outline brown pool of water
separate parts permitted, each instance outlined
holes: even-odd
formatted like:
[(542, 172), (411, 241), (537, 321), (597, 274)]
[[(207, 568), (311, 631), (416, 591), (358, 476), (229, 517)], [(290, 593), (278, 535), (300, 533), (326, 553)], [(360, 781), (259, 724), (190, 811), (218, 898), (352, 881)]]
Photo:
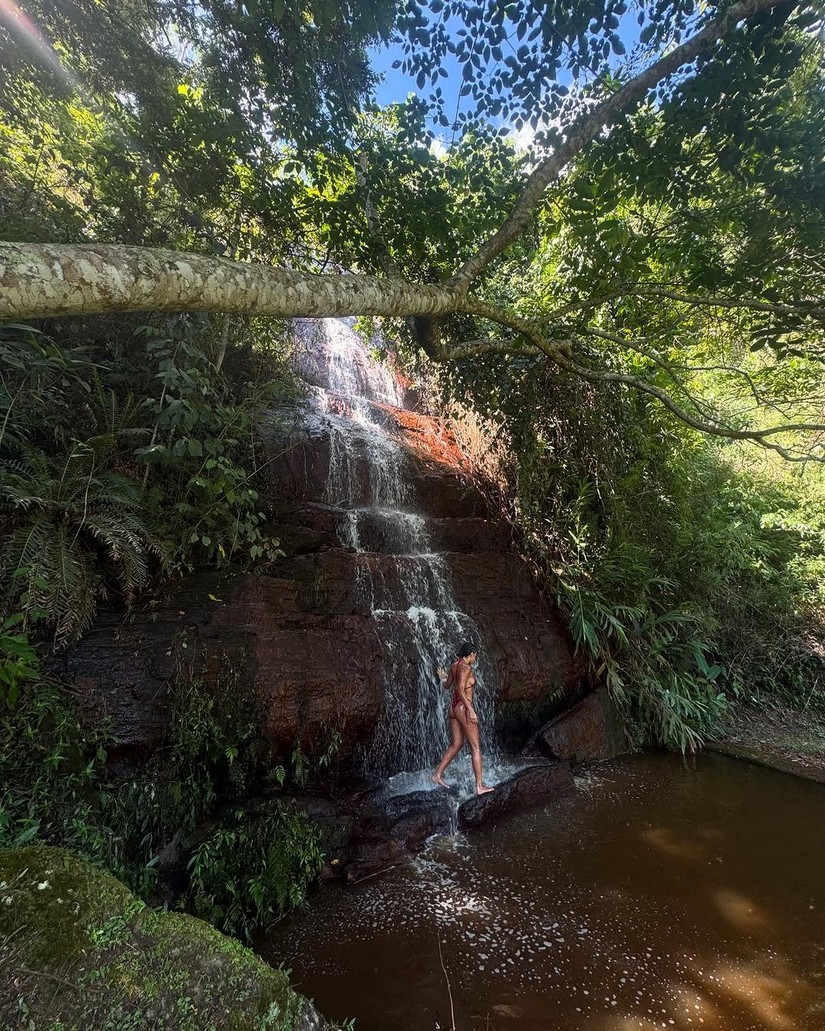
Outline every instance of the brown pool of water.
[(576, 790), (564, 798), (461, 839), (438, 839), (418, 863), (349, 889), (326, 889), (303, 911), (275, 927), (261, 949), (268, 961), (291, 967), (293, 983), (331, 1019), (356, 1018), (356, 1031), (504, 1031), (653, 1031), (823, 1031), (825, 1024), (825, 788), (721, 756), (700, 755), (693, 766), (675, 756), (653, 754), (618, 761), (577, 778)]

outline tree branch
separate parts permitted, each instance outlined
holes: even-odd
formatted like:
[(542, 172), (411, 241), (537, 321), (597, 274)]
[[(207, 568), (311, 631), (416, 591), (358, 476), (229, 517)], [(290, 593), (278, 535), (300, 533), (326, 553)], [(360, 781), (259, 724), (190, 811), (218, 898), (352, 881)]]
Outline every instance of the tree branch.
[(543, 317), (548, 320), (559, 321), (568, 315), (597, 307), (610, 301), (632, 296), (641, 297), (660, 297), (695, 306), (751, 310), (780, 315), (809, 315), (819, 318), (825, 317), (825, 298), (816, 298), (809, 301), (798, 301), (791, 303), (768, 302), (750, 298), (728, 298), (711, 295), (692, 295), (673, 288), (662, 286), (629, 285), (625, 288), (618, 288), (604, 294), (593, 296), (565, 304), (550, 311)]
[(387, 278), (402, 279), (400, 270), (391, 253), (381, 232), (366, 175), (368, 167), (368, 155), (363, 151), (356, 158), (354, 165), (355, 169), (356, 182), (364, 197), (364, 207), (368, 230), (376, 249), (379, 265)]
[[(604, 129), (613, 126), (620, 117), (644, 99), (650, 89), (683, 66), (692, 62), (700, 53), (722, 37), (740, 22), (778, 6), (788, 6), (788, 0), (740, 0), (707, 25), (692, 38), (662, 57), (573, 122), (565, 138), (553, 154), (536, 168), (510, 214), (494, 235), (467, 261), (453, 280), (468, 287), (495, 259), (522, 234), (540, 205), (545, 190), (574, 157)], [(799, 0), (793, 0), (793, 6), (799, 6)]]
[(79, 315), (139, 311), (203, 311), (283, 317), (330, 317), (354, 314), (391, 316), (408, 315), (439, 315), (455, 311), (462, 289), (450, 283), (434, 285), (411, 284), (403, 280), (344, 274), (316, 275), (262, 265), (236, 262), (222, 258), (157, 249), (116, 245), (69, 245), (0, 242), (0, 319)]
[(639, 296), (661, 297), (696, 306), (718, 307), (730, 309), (740, 308), (782, 315), (811, 315), (817, 317), (825, 317), (825, 299), (818, 298), (810, 301), (799, 301), (792, 304), (768, 302), (747, 298), (724, 298), (711, 295), (691, 295), (667, 288), (651, 286), (631, 287), (623, 296), (631, 294)]
[(519, 344), (513, 339), (498, 340), (489, 338), (485, 338), (469, 341), (464, 341), (456, 345), (445, 346), (442, 352), (441, 361), (454, 361), (469, 357), (473, 357), (493, 354), (498, 355), (540, 357), (544, 352), (534, 346)]
[(768, 439), (779, 434), (790, 432), (814, 432), (825, 433), (825, 424), (793, 423), (762, 429), (735, 429), (716, 420), (701, 419), (684, 409), (662, 388), (627, 373), (593, 369), (581, 365), (572, 359), (569, 351), (574, 341), (552, 342), (545, 338), (538, 325), (490, 304), (470, 299), (461, 307), (465, 313), (476, 315), (512, 329), (522, 335), (563, 369), (591, 382), (616, 383), (634, 388), (654, 397), (683, 422), (702, 433), (729, 439), (750, 440), (777, 452), (789, 461), (813, 460), (825, 462), (825, 454), (820, 457), (808, 455), (800, 456)]

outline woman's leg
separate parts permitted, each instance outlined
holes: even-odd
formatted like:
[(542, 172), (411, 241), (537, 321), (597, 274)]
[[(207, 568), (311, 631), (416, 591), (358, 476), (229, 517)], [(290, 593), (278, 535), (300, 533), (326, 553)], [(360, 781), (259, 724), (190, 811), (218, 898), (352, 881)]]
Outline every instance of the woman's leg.
[(449, 765), (457, 755), (463, 745), (465, 736), (459, 720), (452, 714), (449, 719), (451, 732), (452, 740), (432, 778), (434, 782), (444, 787), (448, 786), (443, 779), (443, 775)]
[(463, 730), (471, 749), (472, 765), (476, 783), (476, 794), (482, 794), (495, 790), (483, 784), (481, 751), (478, 724), (470, 721), (465, 706), (457, 707), (457, 714)]

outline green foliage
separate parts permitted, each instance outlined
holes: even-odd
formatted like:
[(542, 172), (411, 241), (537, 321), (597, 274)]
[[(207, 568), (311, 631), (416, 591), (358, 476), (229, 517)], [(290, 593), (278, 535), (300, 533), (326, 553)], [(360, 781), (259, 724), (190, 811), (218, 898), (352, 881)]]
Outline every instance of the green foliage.
[[(256, 332), (257, 350), (229, 358), (230, 377), (218, 372), (209, 356), (211, 326), (206, 319), (172, 319), (159, 326), (76, 343), (66, 335), (61, 342), (23, 327), (0, 327), (0, 355), (5, 361), (0, 387), (0, 413), (3, 417), (0, 445), (0, 603), (7, 613), (22, 611), (25, 629), (49, 628), (58, 647), (73, 641), (90, 627), (101, 599), (128, 605), (161, 577), (202, 564), (271, 560), (279, 555), (278, 542), (266, 534), (257, 488), (257, 421), (262, 410), (289, 389), (277, 356), (278, 340)], [(236, 329), (241, 341), (249, 330)]]
[(162, 544), (138, 514), (142, 501), (140, 485), (126, 477), (106, 470), (108, 446), (99, 440), (74, 444), (68, 455), (55, 461), (43, 453), (24, 447), (18, 471), (9, 468), (0, 484), (0, 514), (5, 536), (0, 553), (0, 574), (9, 586), (11, 607), (22, 611), (27, 626), (42, 618), (54, 627), (55, 643), (59, 646), (82, 634), (92, 625), (98, 600), (110, 597), (116, 590), (127, 605), (148, 582), (152, 559), (161, 570), (169, 568)]
[(258, 493), (253, 486), (254, 474), (243, 462), (254, 450), (255, 419), (262, 410), (276, 399), (280, 385), (277, 381), (245, 384), (242, 396), (236, 400), (225, 396), (216, 379), (215, 369), (202, 347), (203, 326), (185, 322), (176, 336), (168, 338), (148, 328), (145, 333), (149, 362), (159, 370), (155, 376), (160, 395), (146, 398), (141, 406), (153, 428), (148, 445), (136, 449), (135, 458), (160, 471), (160, 478), (174, 479), (177, 499), (172, 506), (164, 505), (164, 516), (177, 542), (177, 562), (185, 567), (193, 553), (201, 560), (220, 564), (241, 553), (252, 559), (272, 559), (280, 555), (276, 542), (261, 531), (266, 516), (258, 510)]
[[(175, 837), (187, 839), (203, 819), (228, 799), (238, 799), (251, 791), (257, 781), (266, 749), (260, 734), (261, 713), (245, 682), (241, 664), (224, 656), (217, 678), (211, 684), (182, 667), (170, 685), (170, 731), (166, 748), (154, 758), (139, 778), (123, 783), (111, 801), (110, 820), (115, 825), (139, 877), (160, 851)], [(141, 884), (133, 882), (136, 891)]]
[(39, 658), (24, 632), (13, 632), (23, 621), (23, 613), (15, 613), (4, 620), (0, 627), (0, 708), (3, 704), (10, 709), (15, 709), (21, 690), (27, 682), (40, 679), (40, 667)]
[[(577, 548), (568, 563), (555, 574), (561, 603), (568, 613), (575, 648), (588, 658), (594, 679), (605, 683), (613, 699), (625, 714), (628, 731), (636, 744), (653, 743), (691, 752), (723, 727), (727, 700), (716, 684), (724, 668), (708, 662), (709, 643), (702, 638), (703, 624), (687, 607), (661, 612), (675, 584), (653, 574), (649, 555), (637, 545), (611, 546), (612, 541), (597, 549), (580, 524), (569, 532)], [(579, 513), (586, 506), (588, 490), (579, 493)]]
[(104, 726), (87, 726), (74, 697), (57, 683), (41, 676), (38, 660), (22, 635), (14, 635), (16, 639), (10, 648), (6, 637), (0, 638), (0, 668), (4, 681), (9, 675), (20, 678), (21, 662), (24, 675), (17, 683), (17, 696), (12, 703), (0, 708), (0, 847), (19, 847), (37, 838), (74, 848), (100, 861), (114, 861), (113, 841), (100, 815), (109, 795), (103, 775), (108, 737)]
[[(451, 131), (472, 131), (480, 124), (501, 120), (519, 130), (529, 125), (540, 148), (556, 148), (564, 137), (563, 126), (580, 113), (582, 97), (606, 96), (615, 91), (627, 75), (678, 46), (720, 13), (724, 5), (699, 3), (695, 0), (663, 0), (652, 7), (615, 0), (595, 4), (582, 0), (572, 0), (549, 11), (529, 0), (518, 0), (503, 5), (494, 0), (470, 4), (454, 0), (411, 0), (397, 19), (405, 58), (395, 64), (414, 77), (419, 93), (425, 93), (433, 118)], [(705, 46), (697, 61), (698, 70), (710, 69), (710, 79), (729, 90), (734, 77), (745, 79), (736, 91), (736, 97), (763, 96), (761, 56), (785, 29), (803, 31), (819, 23), (814, 6), (778, 7), (757, 17), (744, 33), (727, 33), (720, 47)], [(439, 82), (453, 70), (445, 67), (447, 55), (462, 68), (458, 102), (455, 109)], [(659, 103), (678, 97), (685, 77), (676, 76), (659, 84), (655, 94)], [(783, 67), (784, 77), (793, 68), (793, 60)]]
[(287, 910), (303, 903), (309, 886), (317, 877), (323, 858), (320, 832), (301, 811), (285, 803), (275, 803), (259, 814), (236, 811), (233, 822), (219, 830), (197, 848), (190, 861), (190, 903), (192, 911), (226, 932), (248, 941), (255, 930), (266, 925)]
[(706, 441), (652, 405), (612, 388), (578, 384), (548, 371), (537, 374), (515, 364), (476, 362), (466, 368), (457, 387), (495, 411), (500, 433), (508, 439), (507, 454), (518, 457), (500, 497), (523, 532), (523, 546), (536, 560), (568, 617), (577, 650), (586, 657), (592, 680), (606, 684), (626, 714), (637, 739), (690, 750), (718, 731), (731, 701), (757, 702), (779, 696), (796, 705), (825, 705), (825, 673), (818, 650), (825, 628), (825, 526), (823, 522), (825, 477), (816, 465), (803, 469), (758, 461), (742, 446)]
[(375, 81), (365, 59), (365, 47), (389, 37), (394, 4), (369, 2), (306, 2), (237, 8), (220, 0), (208, 0), (195, 11), (184, 2), (127, 6), (119, 9), (73, 3), (60, 6), (35, 0), (26, 7), (26, 18), (0, 17), (0, 195), (0, 238), (117, 239), (248, 256), (253, 249), (283, 256), (296, 242), (296, 180), (286, 163), (319, 147), (336, 151), (344, 142), (366, 93)]
[[(750, 457), (735, 444), (705, 444), (619, 385), (629, 379), (680, 404), (686, 414), (736, 434), (745, 424), (767, 434), (786, 421), (820, 422), (825, 390), (821, 325), (825, 109), (817, 12), (804, 4), (776, 6), (706, 45), (693, 64), (664, 79), (640, 107), (595, 136), (545, 194), (545, 203), (477, 284), (485, 299), (527, 319), (575, 360), (588, 386), (555, 374), (540, 355), (485, 356), (454, 369), (452, 387), (500, 428), (513, 453), (510, 514), (525, 530), (525, 546), (557, 584), (593, 676), (609, 680), (648, 738), (690, 748), (722, 716), (722, 695), (751, 698), (768, 691), (817, 698), (823, 574), (822, 478), (802, 464), (798, 475)], [(442, 283), (502, 224), (537, 160), (554, 151), (574, 118), (721, 14), (720, 4), (665, 0), (651, 8), (574, 0), (552, 14), (529, 2), (315, 3), (159, 5), (122, 9), (32, 2), (27, 9), (45, 44), (15, 19), (0, 22), (0, 238), (145, 243), (318, 270), (320, 263)], [(279, 553), (264, 529), (256, 429), (262, 412), (287, 385), (278, 364), (262, 362), (249, 376), (241, 338), (263, 351), (264, 326), (198, 318), (87, 320), (0, 332), (0, 458), (2, 617), (22, 610), (25, 629), (47, 628), (62, 645), (89, 625), (101, 596), (125, 603), (163, 574), (232, 561), (266, 561)], [(394, 25), (419, 95), (383, 111), (361, 109), (374, 81), (364, 58), (368, 44), (388, 37)], [(436, 327), (449, 339), (520, 350), (487, 319), (462, 312)], [(789, 432), (761, 439), (797, 460), (821, 456), (822, 440)], [(192, 772), (192, 812), (205, 810), (211, 780)], [(442, 89), (449, 59), (461, 66), (458, 105)], [(276, 783), (303, 777), (301, 751), (275, 774)], [(529, 153), (518, 153), (510, 129), (528, 129)], [(454, 134), (437, 146), (434, 123)], [(219, 745), (193, 736), (208, 755)]]
[[(503, 213), (514, 203), (523, 184), (524, 159), (516, 156), (512, 141), (491, 125), (479, 126), (444, 152), (429, 124), (427, 106), (415, 96), (358, 119), (354, 143), (358, 156), (338, 155), (317, 163), (312, 173), (324, 189), (324, 203), (319, 206), (315, 222), (319, 241), (349, 266), (378, 268), (387, 243), (391, 245), (393, 259), (407, 278), (434, 283), (447, 277), (497, 226)], [(365, 216), (368, 208), (372, 210), (372, 227)]]
[[(184, 857), (206, 820), (216, 827), (193, 851), (189, 865), (189, 881), (180, 904), (232, 934), (248, 938), (252, 931), (303, 900), (321, 865), (320, 832), (299, 809), (275, 800), (246, 809), (237, 808), (261, 785), (264, 773), (272, 767), (268, 749), (260, 735), (261, 716), (253, 696), (245, 688), (241, 664), (223, 656), (218, 677), (211, 686), (182, 667), (170, 686), (171, 732), (166, 748), (156, 755), (138, 778), (112, 785), (103, 774), (108, 740), (101, 728), (88, 725), (73, 694), (41, 675), (37, 658), (22, 635), (0, 635), (0, 678), (18, 683), (17, 701), (0, 709), (0, 848), (17, 848), (38, 840), (70, 847), (110, 869), (144, 899), (152, 898), (157, 887), (158, 857), (163, 848), (176, 841)], [(327, 767), (337, 747), (334, 738), (319, 756), (308, 757), (297, 746), (290, 761), (291, 781), (305, 784), (313, 772)], [(119, 931), (114, 924), (99, 931), (109, 939)]]

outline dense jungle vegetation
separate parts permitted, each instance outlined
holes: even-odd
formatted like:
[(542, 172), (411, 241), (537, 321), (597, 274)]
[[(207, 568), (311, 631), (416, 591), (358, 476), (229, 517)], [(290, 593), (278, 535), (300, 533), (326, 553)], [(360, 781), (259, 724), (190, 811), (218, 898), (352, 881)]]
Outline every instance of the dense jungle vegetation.
[[(138, 780), (114, 790), (106, 774), (107, 727), (86, 721), (50, 662), (93, 626), (98, 606), (145, 605), (162, 586), (203, 566), (262, 564), (279, 555), (259, 499), (261, 414), (297, 390), (289, 371), (289, 315), (350, 314), (376, 317), (397, 360), (432, 383), (437, 403), (453, 410), (456, 430), (546, 583), (568, 614), (576, 645), (625, 711), (634, 739), (688, 751), (721, 729), (735, 704), (823, 706), (825, 643), (825, 70), (821, 15), (804, 3), (584, 0), (553, 4), (302, 0), (296, 3), (0, 2), (0, 242), (0, 271), (0, 601), (0, 847), (40, 838), (77, 848), (104, 863), (149, 897), (161, 851), (173, 833), (222, 808), (228, 819), (193, 852), (183, 905), (242, 936), (302, 898), (321, 861), (317, 832), (286, 804), (241, 821), (231, 809), (268, 768), (275, 789), (323, 774), (331, 755), (263, 756), (254, 714), (229, 704), (231, 682), (212, 694), (183, 668), (173, 688), (173, 732), (167, 753)], [(418, 93), (382, 109), (376, 105), (372, 54), (393, 37)], [(195, 287), (181, 302), (167, 253), (124, 251), (123, 245), (183, 252), (202, 264), (179, 270)], [(149, 292), (128, 294), (136, 262)], [(249, 867), (250, 843), (267, 858), (263, 869)]]

